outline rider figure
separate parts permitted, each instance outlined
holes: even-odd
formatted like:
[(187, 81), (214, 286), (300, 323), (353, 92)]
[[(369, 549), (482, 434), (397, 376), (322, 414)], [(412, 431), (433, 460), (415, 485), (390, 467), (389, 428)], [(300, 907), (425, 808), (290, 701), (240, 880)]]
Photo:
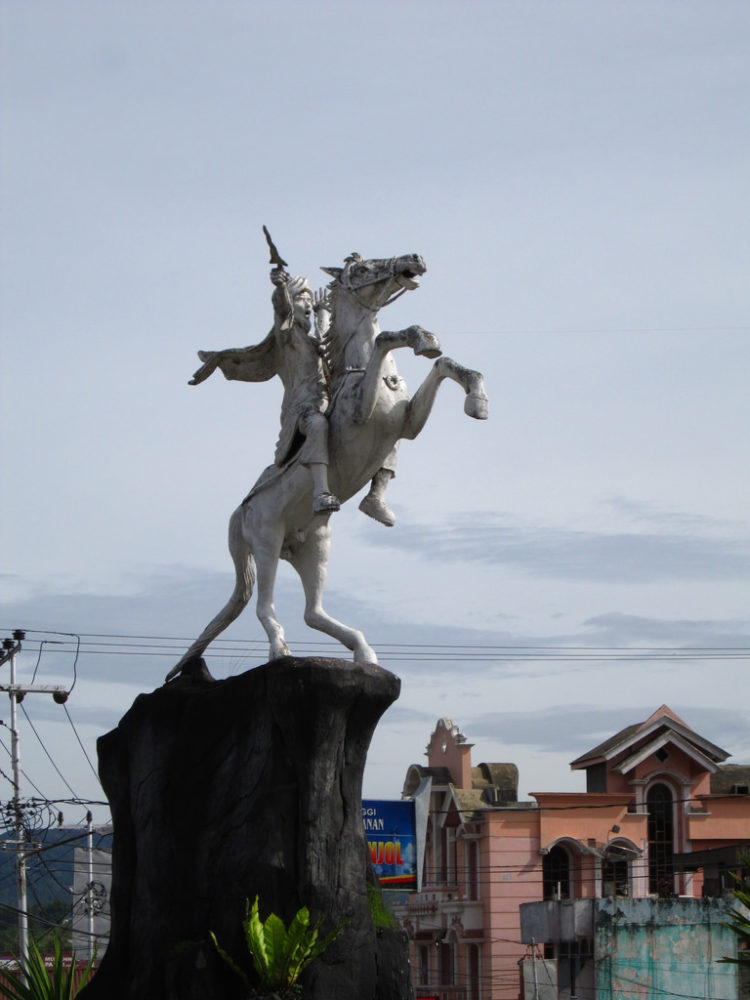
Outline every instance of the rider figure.
[[(330, 492), (328, 484), (328, 422), (324, 414), (329, 404), (329, 392), (321, 352), (321, 341), (316, 332), (311, 332), (311, 316), (313, 312), (313, 296), (307, 279), (299, 277), (291, 278), (283, 268), (275, 267), (270, 274), (273, 285), (274, 333), (277, 372), (285, 388), (281, 409), (281, 429), (274, 457), (275, 465), (282, 466), (299, 445), (299, 462), (310, 469), (314, 486), (313, 509), (315, 514), (340, 510), (339, 500)], [(299, 444), (298, 433), (304, 438)]]
[[(198, 352), (203, 363), (189, 383), (196, 385), (208, 378), (218, 366), (228, 380), (265, 381), (278, 374), (284, 387), (281, 411), (281, 428), (274, 455), (275, 465), (282, 466), (294, 456), (310, 470), (313, 482), (313, 514), (330, 513), (340, 510), (340, 502), (330, 491), (328, 483), (328, 421), (325, 414), (329, 404), (329, 386), (323, 356), (323, 341), (330, 317), (326, 295), (319, 294), (313, 299), (309, 282), (303, 277), (290, 277), (280, 260), (270, 273), (273, 290), (274, 327), (260, 344), (242, 348)], [(395, 518), (385, 502), (385, 489), (395, 473), (395, 449), (372, 479), (370, 490), (360, 504), (360, 510), (387, 526), (393, 526)], [(311, 329), (311, 315), (315, 312), (315, 330)]]

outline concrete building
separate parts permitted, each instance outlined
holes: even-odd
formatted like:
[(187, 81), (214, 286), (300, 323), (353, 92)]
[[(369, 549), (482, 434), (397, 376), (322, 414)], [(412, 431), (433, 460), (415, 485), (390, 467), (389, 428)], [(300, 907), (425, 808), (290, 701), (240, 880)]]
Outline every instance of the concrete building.
[[(605, 940), (603, 930), (612, 900), (625, 900), (630, 919), (618, 918), (623, 942), (638, 927), (646, 904), (654, 920), (663, 918), (665, 941), (690, 923), (675, 903), (696, 904), (711, 923), (720, 910), (702, 901), (705, 893), (722, 893), (727, 870), (737, 869), (740, 846), (750, 847), (750, 768), (725, 764), (728, 753), (696, 733), (665, 705), (643, 722), (633, 724), (572, 762), (571, 767), (586, 774), (586, 792), (534, 792), (532, 802), (518, 802), (518, 770), (512, 763), (472, 763), (472, 746), (449, 718), (439, 719), (427, 748), (427, 765), (412, 764), (407, 772), (402, 795), (430, 798), (421, 891), (395, 907), (411, 942), (412, 969), (418, 997), (438, 997), (442, 1000), (513, 1000), (520, 996), (617, 996), (609, 991), (617, 979), (611, 962), (604, 973)], [(718, 966), (711, 997), (737, 996), (737, 979), (720, 981), (719, 972), (733, 967)], [(727, 946), (721, 930), (705, 946), (720, 949)], [(632, 945), (655, 949), (658, 934)]]

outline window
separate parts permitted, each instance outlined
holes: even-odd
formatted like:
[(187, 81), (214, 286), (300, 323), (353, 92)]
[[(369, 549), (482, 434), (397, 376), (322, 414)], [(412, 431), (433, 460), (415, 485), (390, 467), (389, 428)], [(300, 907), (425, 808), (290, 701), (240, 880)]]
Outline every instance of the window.
[(543, 891), (544, 899), (570, 899), (570, 859), (567, 850), (556, 844), (543, 859)]
[(467, 975), (468, 987), (467, 1000), (481, 1000), (481, 989), (480, 985), (481, 981), (480, 970), (480, 949), (478, 945), (469, 943), (466, 947)]
[(663, 784), (655, 784), (647, 793), (649, 859), (649, 891), (662, 897), (668, 897), (674, 895), (674, 869), (673, 865), (674, 843), (673, 799), (671, 789)]
[(454, 985), (455, 970), (454, 951), (454, 945), (450, 943), (439, 942), (439, 951), (440, 985), (447, 986)]
[(429, 985), (429, 964), (430, 950), (428, 946), (420, 946), (418, 952), (418, 967), (419, 985)]
[(470, 900), (477, 900), (480, 898), (479, 891), (478, 843), (474, 840), (465, 841), (466, 873), (466, 897)]
[(615, 848), (602, 859), (602, 897), (608, 897), (613, 896), (626, 897), (630, 895), (629, 882), (629, 867), (627, 859), (618, 854)]
[(433, 833), (433, 828), (434, 818), (428, 824), (426, 833), (425, 844), (425, 854), (423, 878), (423, 885), (433, 885), (437, 882), (436, 875), (435, 840)]
[(448, 828), (444, 825), (440, 827), (439, 836), (439, 872), (438, 876), (439, 884), (444, 885), (448, 884), (449, 870), (449, 845)]
[(593, 941), (589, 938), (579, 938), (571, 942), (562, 942), (549, 946), (545, 946), (545, 958), (555, 958), (558, 963), (558, 978), (557, 985), (561, 996), (563, 990), (572, 997), (576, 996), (576, 983), (584, 966), (589, 963), (593, 954)]

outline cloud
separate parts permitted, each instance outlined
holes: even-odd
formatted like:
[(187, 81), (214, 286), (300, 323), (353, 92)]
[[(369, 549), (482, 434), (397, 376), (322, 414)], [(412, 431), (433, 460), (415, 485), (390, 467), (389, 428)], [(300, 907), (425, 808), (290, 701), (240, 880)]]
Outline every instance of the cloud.
[(664, 526), (672, 530), (679, 529), (706, 533), (713, 530), (736, 531), (738, 526), (736, 522), (673, 509), (666, 510), (656, 504), (634, 500), (620, 496), (612, 496), (607, 499), (606, 506), (615, 512), (628, 518), (635, 523), (642, 522)]
[(650, 618), (614, 612), (593, 617), (584, 621), (583, 626), (597, 630), (596, 641), (606, 642), (613, 646), (633, 644), (637, 645), (649, 641), (664, 645), (698, 646), (702, 649), (742, 647), (746, 649), (750, 640), (748, 633), (750, 623), (749, 619), (712, 620), (704, 619), (678, 620)]
[(379, 538), (379, 545), (388, 544), (420, 553), (428, 560), (468, 562), (510, 567), (540, 578), (626, 584), (673, 580), (688, 581), (711, 581), (745, 579), (750, 575), (750, 543), (742, 538), (712, 538), (678, 531), (650, 532), (601, 532), (519, 524), (494, 511), (455, 516), (450, 524), (407, 525), (397, 540)]
[[(646, 720), (658, 708), (658, 704), (610, 708), (595, 705), (557, 706), (534, 712), (500, 712), (480, 714), (465, 720), (463, 731), (474, 742), (482, 739), (515, 747), (525, 747), (536, 751), (566, 755), (570, 761), (627, 726)], [(676, 703), (669, 706), (696, 732), (730, 752), (735, 748), (739, 754), (749, 752), (747, 713), (719, 707), (683, 706)]]

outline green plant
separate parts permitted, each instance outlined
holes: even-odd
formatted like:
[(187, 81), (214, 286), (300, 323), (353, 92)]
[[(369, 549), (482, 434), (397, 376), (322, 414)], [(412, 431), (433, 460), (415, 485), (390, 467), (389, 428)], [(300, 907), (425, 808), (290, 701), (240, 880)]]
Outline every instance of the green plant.
[(376, 930), (393, 928), (397, 926), (397, 921), (393, 913), (385, 900), (382, 890), (379, 884), (368, 883), (366, 887), (370, 914), (373, 924)]
[(732, 893), (740, 908), (730, 911), (727, 920), (721, 923), (734, 932), (738, 940), (738, 946), (744, 949), (738, 951), (737, 957), (723, 957), (720, 962), (737, 964), (744, 968), (750, 969), (750, 919), (748, 915), (750, 911), (750, 877), (744, 874), (750, 867), (750, 858), (744, 857), (740, 859), (744, 869), (742, 878), (730, 872), (737, 886)]
[[(299, 992), (298, 980), (303, 970), (323, 952), (339, 934), (344, 927), (339, 927), (320, 940), (319, 933), (324, 917), (311, 924), (309, 910), (303, 906), (293, 918), (287, 929), (280, 917), (273, 913), (269, 914), (265, 921), (260, 919), (258, 895), (252, 906), (246, 900), (246, 916), (242, 923), (246, 944), (252, 959), (253, 966), (259, 978), (261, 990), (276, 996), (281, 1000), (292, 997)], [(250, 983), (245, 973), (219, 944), (215, 935), (212, 931), (211, 938), (220, 955), (250, 989)]]
[(42, 954), (34, 941), (30, 941), (27, 959), (20, 961), (20, 972), (16, 973), (6, 972), (5, 997), (9, 1000), (72, 1000), (83, 987), (91, 976), (94, 958), (92, 957), (80, 976), (80, 980), (76, 986), (75, 956), (68, 969), (64, 969), (62, 950), (59, 940), (54, 941), (54, 956), (52, 968), (47, 970)]

